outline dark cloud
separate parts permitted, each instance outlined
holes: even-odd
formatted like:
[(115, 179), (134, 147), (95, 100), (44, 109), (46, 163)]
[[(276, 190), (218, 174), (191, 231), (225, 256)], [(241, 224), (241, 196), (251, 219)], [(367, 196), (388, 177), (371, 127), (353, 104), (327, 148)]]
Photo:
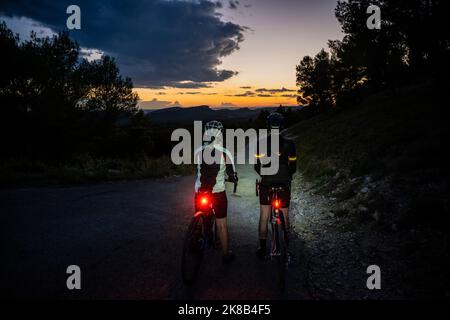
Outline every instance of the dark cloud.
[(256, 90), (256, 92), (267, 93), (273, 93), (271, 94), (278, 93), (290, 92), (294, 92), (297, 90), (286, 89), (288, 88), (283, 87), (280, 89), (271, 89), (261, 88)]
[(293, 94), (284, 94), (282, 95), (281, 96), (281, 97), (290, 98), (297, 98), (297, 95)]
[(256, 96), (261, 97), (274, 97), (270, 94), (259, 94)]
[[(117, 58), (122, 74), (132, 77), (136, 86), (142, 86), (154, 88), (169, 86), (183, 88), (186, 81), (198, 88), (205, 82), (216, 82), (223, 81), (235, 75), (235, 71), (218, 69), (222, 58), (229, 55), (239, 49), (239, 44), (244, 38), (243, 34), (246, 28), (235, 23), (222, 21), (216, 11), (218, 4), (212, 1), (152, 0), (129, 1), (125, 0), (77, 0), (77, 4), (81, 9), (82, 29), (69, 32), (83, 47), (99, 49)], [(55, 31), (65, 30), (67, 16), (66, 9), (74, 1), (64, 0), (59, 1), (49, 0), (34, 1), (30, 0), (2, 0), (1, 15), (6, 16), (28, 17)]]
[(168, 82), (166, 83), (166, 87), (170, 87), (184, 89), (194, 89), (205, 88), (209, 88), (212, 86), (208, 83), (200, 82), (195, 82), (187, 81), (189, 82), (183, 81), (179, 81), (181, 82)]
[(255, 95), (255, 93), (250, 91), (246, 91), (245, 93), (237, 94), (233, 95), (236, 97), (250, 97)]
[(196, 92), (198, 91), (192, 92), (180, 92), (182, 91), (175, 93), (178, 95), (201, 95), (199, 94), (206, 95), (218, 95), (218, 93), (216, 92), (208, 93)]
[(250, 89), (253, 87), (249, 86), (242, 86), (239, 88), (244, 89)]
[(230, 0), (229, 3), (229, 8), (231, 9), (235, 9), (233, 10), (237, 9), (240, 3), (239, 1), (234, 0)]

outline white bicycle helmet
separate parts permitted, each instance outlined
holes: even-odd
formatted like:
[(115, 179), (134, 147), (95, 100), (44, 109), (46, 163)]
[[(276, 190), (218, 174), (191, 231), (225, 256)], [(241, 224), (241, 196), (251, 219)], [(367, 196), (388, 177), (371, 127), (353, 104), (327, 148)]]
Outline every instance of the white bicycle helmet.
[(219, 137), (217, 136), (222, 135), (224, 128), (221, 122), (217, 121), (214, 120), (207, 123), (206, 122), (205, 129), (205, 135), (206, 135), (213, 138)]

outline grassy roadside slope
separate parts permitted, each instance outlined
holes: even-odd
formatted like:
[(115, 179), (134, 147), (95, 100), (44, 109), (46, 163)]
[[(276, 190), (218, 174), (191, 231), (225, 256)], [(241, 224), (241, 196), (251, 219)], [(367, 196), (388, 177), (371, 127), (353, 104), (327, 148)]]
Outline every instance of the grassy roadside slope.
[[(412, 220), (413, 211), (423, 207), (434, 208), (433, 213), (439, 225), (443, 222), (449, 223), (449, 208), (450, 154), (448, 146), (450, 139), (450, 127), (445, 97), (446, 92), (438, 91), (428, 84), (400, 90), (396, 95), (384, 93), (371, 97), (358, 106), (309, 119), (289, 129), (289, 134), (297, 136), (299, 167), (305, 178), (311, 182), (322, 192), (332, 194), (342, 201), (358, 194), (358, 188), (378, 182), (381, 190), (375, 190), (371, 200), (389, 209), (399, 211), (401, 207), (407, 207)], [(373, 199), (384, 192), (388, 192), (383, 199)]]
[(404, 89), (396, 95), (380, 94), (367, 99), (363, 104), (343, 111), (317, 117), (303, 122), (289, 130), (298, 135), (299, 166), (302, 171), (307, 177), (314, 179), (324, 176), (330, 176), (342, 171), (353, 176), (369, 173), (383, 175), (391, 175), (408, 179), (413, 174), (422, 177), (438, 178), (444, 174), (448, 177), (449, 171), (449, 158), (445, 146), (450, 136), (450, 126), (443, 92), (438, 95), (432, 88), (424, 86)]
[[(450, 267), (449, 239), (450, 231), (450, 154), (449, 150), (450, 129), (445, 90), (437, 90), (429, 84), (402, 89), (394, 95), (390, 93), (382, 93), (367, 99), (357, 106), (323, 115), (301, 122), (287, 130), (287, 135), (296, 137), (300, 176), (295, 178), (294, 189), (306, 189), (302, 192), (316, 194), (329, 205), (326, 211), (313, 214), (309, 218), (313, 223), (308, 223), (307, 215), (300, 219), (300, 230), (307, 235), (316, 229), (315, 246), (319, 249), (328, 248), (326, 257), (331, 260), (335, 252), (339, 253), (338, 258), (347, 261), (336, 265), (333, 273), (333, 264), (315, 280), (335, 283), (347, 266), (358, 260), (379, 264), (383, 271), (385, 297), (408, 298), (419, 298), (448, 297), (450, 282), (448, 271)], [(311, 269), (317, 271), (323, 263), (323, 257), (316, 257), (311, 253)], [(359, 255), (345, 258), (348, 247)], [(300, 193), (292, 195), (301, 201), (305, 201)], [(301, 208), (307, 211), (312, 208)]]

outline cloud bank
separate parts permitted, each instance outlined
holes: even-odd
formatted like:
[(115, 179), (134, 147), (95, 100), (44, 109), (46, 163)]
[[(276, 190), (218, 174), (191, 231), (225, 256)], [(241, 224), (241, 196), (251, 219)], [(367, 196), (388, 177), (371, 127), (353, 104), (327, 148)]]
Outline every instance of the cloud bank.
[[(219, 68), (222, 58), (231, 54), (239, 49), (239, 44), (243, 41), (246, 28), (235, 23), (223, 21), (217, 10), (217, 4), (211, 1), (153, 0), (128, 1), (124, 0), (78, 0), (77, 4), (81, 9), (81, 30), (70, 31), (71, 36), (77, 40), (81, 46), (102, 51), (115, 57), (123, 74), (132, 77), (135, 86), (158, 88), (168, 86), (182, 88), (194, 88), (209, 87), (210, 83), (223, 81), (237, 74), (235, 70), (223, 70)], [(29, 0), (2, 0), (0, 15), (5, 19), (31, 19), (41, 24), (46, 32), (67, 30), (65, 25), (67, 17), (66, 8), (73, 3), (67, 0), (56, 1), (50, 0), (33, 1)]]

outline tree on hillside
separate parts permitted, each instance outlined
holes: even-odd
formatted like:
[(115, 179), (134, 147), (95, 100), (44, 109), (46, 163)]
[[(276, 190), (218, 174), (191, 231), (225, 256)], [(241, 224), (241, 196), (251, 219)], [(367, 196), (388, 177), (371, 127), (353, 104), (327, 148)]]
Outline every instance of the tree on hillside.
[[(407, 52), (407, 48), (404, 43), (404, 35), (399, 33), (392, 19), (389, 21), (390, 15), (386, 7), (386, 1), (351, 0), (347, 2), (339, 1), (336, 10), (336, 16), (341, 25), (345, 35), (342, 41), (334, 41), (330, 47), (334, 52), (336, 58), (345, 74), (345, 79), (351, 79), (350, 82), (357, 82), (363, 79), (371, 86), (376, 89), (383, 87), (390, 84), (395, 84), (400, 76), (404, 65)], [(367, 7), (372, 4), (378, 5), (381, 9), (382, 15), (381, 29), (375, 29), (371, 30), (366, 27), (366, 22), (368, 15), (366, 12)]]
[(60, 33), (51, 37), (39, 38), (33, 32), (29, 40), (22, 41), (7, 28), (4, 22), (0, 26), (0, 43), (4, 57), (0, 63), (2, 70), (0, 74), (0, 100), (2, 120), (0, 137), (3, 151), (13, 156), (22, 156), (57, 161), (66, 159), (72, 154), (82, 152), (99, 152), (108, 140), (115, 155), (121, 152), (113, 146), (118, 137), (125, 137), (123, 146), (132, 145), (133, 134), (127, 131), (133, 130), (133, 121), (124, 121), (130, 125), (116, 126), (118, 118), (132, 118), (137, 112), (137, 96), (132, 90), (133, 86), (131, 79), (122, 77), (113, 58), (105, 56), (99, 61), (89, 61), (81, 59), (79, 45), (69, 37), (67, 33)]
[[(422, 76), (424, 72), (442, 70), (443, 64), (448, 67), (450, 32), (446, 26), (447, 20), (446, 16), (450, 9), (449, 2), (445, 0), (350, 0), (346, 1), (339, 1), (336, 10), (336, 16), (345, 34), (342, 44), (345, 53), (350, 56), (353, 62), (345, 61), (347, 65), (358, 65), (366, 68), (367, 78), (376, 86), (395, 85), (396, 82), (401, 82), (411, 75), (417, 73)], [(370, 30), (364, 26), (367, 18), (366, 9), (369, 5), (376, 5), (380, 7), (382, 16), (381, 30)]]
[(333, 64), (327, 52), (322, 49), (315, 57), (305, 56), (297, 67), (297, 84), (300, 88), (298, 102), (301, 103), (305, 103), (308, 98), (312, 105), (319, 108), (327, 108), (333, 104)]
[(2, 54), (3, 58), (0, 61), (0, 68), (1, 72), (0, 81), (0, 90), (1, 96), (5, 95), (5, 91), (7, 90), (7, 87), (14, 78), (14, 72), (17, 66), (13, 63), (17, 60), (13, 57), (17, 57), (19, 53), (18, 48), (18, 44), (19, 40), (18, 36), (13, 34), (11, 30), (9, 30), (3, 21), (0, 25), (0, 48), (2, 48)]
[(138, 96), (133, 91), (133, 85), (130, 78), (123, 78), (120, 74), (114, 59), (108, 56), (103, 56), (99, 61), (89, 62), (85, 60), (82, 62), (77, 71), (81, 83), (84, 83), (87, 87), (87, 93), (80, 105), (91, 111), (101, 111), (109, 113), (129, 113), (134, 114), (138, 111), (137, 106)]
[[(307, 56), (302, 59), (297, 67), (297, 84), (299, 88), (299, 103), (312, 106), (349, 105), (357, 103), (364, 94), (389, 88), (394, 92), (397, 87), (412, 82), (423, 81), (428, 78), (437, 80), (437, 84), (448, 83), (448, 72), (450, 64), (450, 30), (446, 25), (446, 14), (449, 10), (449, 2), (444, 0), (348, 0), (338, 2), (335, 13), (344, 33), (343, 40), (329, 41), (330, 54), (323, 50), (313, 58)], [(381, 10), (381, 29), (371, 30), (365, 26), (369, 16), (366, 11), (370, 5), (378, 5)]]

